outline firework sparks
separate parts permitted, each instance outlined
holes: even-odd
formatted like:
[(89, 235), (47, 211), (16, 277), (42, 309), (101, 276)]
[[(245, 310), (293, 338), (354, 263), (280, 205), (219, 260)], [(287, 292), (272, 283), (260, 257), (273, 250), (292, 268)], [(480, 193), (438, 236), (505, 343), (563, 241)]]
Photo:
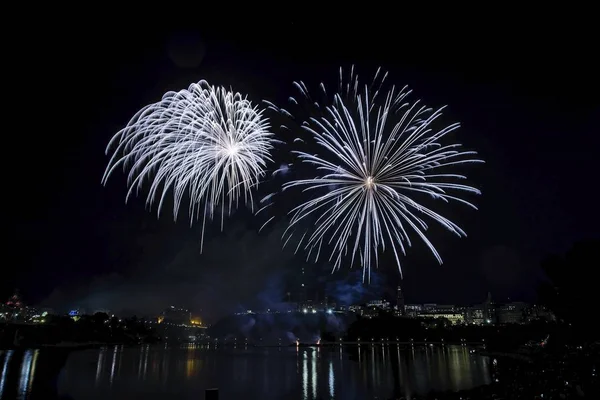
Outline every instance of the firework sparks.
[[(480, 194), (479, 190), (458, 182), (466, 176), (445, 172), (447, 168), (461, 164), (481, 162), (475, 152), (462, 150), (460, 144), (442, 144), (440, 140), (460, 126), (456, 123), (436, 130), (434, 124), (442, 114), (443, 109), (433, 110), (416, 101), (411, 103), (407, 99), (410, 93), (408, 88), (381, 90), (387, 74), (382, 75), (378, 69), (372, 84), (362, 87), (352, 68), (348, 82), (343, 81), (343, 74), (340, 68), (340, 84), (331, 101), (320, 104), (312, 99), (304, 82), (295, 83), (301, 94), (316, 110), (312, 117), (299, 122), (323, 153), (318, 155), (308, 151), (294, 151), (300, 161), (311, 167), (314, 178), (291, 180), (283, 185), (284, 190), (299, 187), (311, 197), (290, 211), (291, 220), (284, 237), (284, 246), (299, 228), (301, 236), (296, 250), (304, 250), (317, 261), (327, 251), (334, 270), (339, 269), (347, 256), (351, 266), (357, 259), (363, 269), (363, 279), (369, 279), (371, 267), (377, 265), (379, 253), (390, 247), (402, 275), (400, 258), (411, 244), (411, 235), (422, 240), (441, 265), (442, 258), (427, 236), (427, 219), (433, 220), (458, 236), (466, 236), (465, 232), (456, 224), (420, 202), (419, 195), (425, 195), (444, 202), (458, 202), (476, 209), (474, 205), (458, 196), (465, 193)], [(300, 227), (309, 217), (313, 218), (308, 231)], [(292, 114), (271, 104), (270, 107), (287, 116)], [(320, 85), (322, 95), (326, 99), (325, 85)], [(299, 102), (292, 97), (289, 101), (296, 106)], [(293, 140), (297, 146), (303, 140)]]
[(169, 191), (173, 191), (173, 215), (176, 220), (185, 194), (189, 193), (189, 206), (190, 224), (202, 216), (202, 243), (206, 219), (212, 220), (216, 210), (220, 207), (222, 229), (224, 215), (237, 207), (240, 200), (253, 205), (252, 192), (265, 174), (274, 142), (268, 121), (260, 110), (240, 94), (229, 91), (222, 87), (211, 86), (203, 80), (183, 91), (166, 93), (161, 101), (147, 106), (138, 112), (127, 125), (112, 138), (107, 148), (107, 152), (115, 149), (102, 179), (103, 185), (118, 167), (129, 168), (127, 200), (141, 189), (145, 181), (150, 181), (147, 199), (148, 206), (158, 203), (159, 216)]

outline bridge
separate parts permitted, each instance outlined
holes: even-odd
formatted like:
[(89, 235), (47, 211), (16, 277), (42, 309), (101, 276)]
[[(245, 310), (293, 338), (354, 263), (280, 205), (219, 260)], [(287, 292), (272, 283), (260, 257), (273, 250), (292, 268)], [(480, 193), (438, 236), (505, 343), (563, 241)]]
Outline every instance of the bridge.
[(411, 346), (438, 346), (453, 345), (476, 346), (486, 346), (485, 340), (479, 341), (470, 341), (464, 340), (456, 341), (434, 340), (430, 341), (426, 340), (420, 341), (406, 341), (384, 340), (368, 340), (346, 341), (341, 340), (333, 342), (320, 341), (316, 342), (304, 342), (300, 341), (296, 343), (289, 343), (286, 339), (285, 341), (280, 339), (278, 343), (271, 341), (267, 343), (261, 342), (241, 340), (222, 340), (215, 339), (206, 341), (223, 346), (235, 346), (240, 345), (256, 347), (285, 347), (289, 346), (308, 347), (326, 347), (339, 346), (382, 345)]
[(485, 345), (485, 341), (465, 341), (467, 340), (459, 341), (426, 341), (407, 341), (377, 340), (365, 340), (361, 341), (346, 341), (326, 342), (322, 342), (317, 345), (323, 346), (328, 345), (371, 345), (369, 344), (386, 345), (390, 344), (397, 345), (415, 345), (419, 346), (424, 345), (459, 345), (480, 346)]

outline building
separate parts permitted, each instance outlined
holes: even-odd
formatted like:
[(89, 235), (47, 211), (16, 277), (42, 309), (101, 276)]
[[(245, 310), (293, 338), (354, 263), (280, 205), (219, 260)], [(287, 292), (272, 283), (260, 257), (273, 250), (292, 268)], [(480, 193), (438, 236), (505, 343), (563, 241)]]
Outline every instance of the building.
[(386, 300), (372, 300), (367, 303), (367, 307), (374, 307), (378, 308), (382, 310), (390, 310), (391, 306), (390, 302)]
[(22, 321), (27, 321), (30, 317), (36, 313), (33, 308), (25, 306), (17, 290), (4, 304), (2, 308), (2, 314), (1, 318), (5, 320)]
[(496, 308), (496, 312), (497, 322), (500, 324), (521, 324), (525, 322), (526, 318), (527, 304), (522, 302), (512, 302), (501, 305)]
[(490, 292), (488, 292), (487, 298), (483, 305), (484, 319), (485, 319), (484, 324), (494, 324), (497, 322), (496, 315), (496, 307), (493, 301), (492, 302), (492, 297)]
[(412, 318), (416, 318), (419, 314), (423, 312), (423, 306), (419, 304), (410, 304), (405, 306), (405, 308), (406, 316)]
[(423, 304), (422, 307), (422, 311), (426, 313), (433, 313), (437, 312), (438, 308), (437, 304), (433, 303), (429, 303), (427, 304)]
[(435, 308), (434, 312), (439, 313), (455, 313), (457, 310), (457, 306), (453, 305), (439, 305), (439, 304), (435, 306)]
[(438, 312), (434, 313), (430, 313), (420, 314), (417, 316), (420, 318), (439, 319), (443, 319), (448, 320), (451, 325), (459, 325), (464, 324), (465, 319), (463, 313), (449, 313)]
[(532, 322), (538, 320), (555, 321), (556, 319), (555, 315), (549, 310), (545, 307), (540, 305), (533, 305), (527, 309), (525, 317), (526, 322)]
[(191, 314), (189, 310), (181, 307), (170, 306), (170, 307), (166, 309), (163, 313), (163, 322), (165, 323), (179, 325), (186, 325), (190, 324), (191, 318)]
[(483, 306), (471, 306), (473, 307), (468, 307), (463, 311), (465, 322), (470, 325), (484, 325), (486, 320)]
[(15, 291), (15, 293), (7, 300), (6, 305), (6, 306), (13, 309), (20, 309), (24, 307), (24, 305), (22, 301), (18, 292), (19, 291)]
[(299, 285), (296, 289), (295, 302), (299, 303), (299, 309), (305, 307), (309, 299), (308, 292), (306, 272), (304, 267), (302, 267), (297, 281)]
[(0, 304), (0, 321), (4, 321), (9, 319), (10, 315), (10, 310), (5, 304), (1, 303)]
[(405, 302), (401, 286), (397, 286), (397, 311), (399, 316), (404, 316), (406, 315), (406, 311)]
[(349, 311), (352, 312), (356, 313), (358, 315), (363, 315), (364, 309), (364, 307), (360, 305), (350, 305), (348, 308)]

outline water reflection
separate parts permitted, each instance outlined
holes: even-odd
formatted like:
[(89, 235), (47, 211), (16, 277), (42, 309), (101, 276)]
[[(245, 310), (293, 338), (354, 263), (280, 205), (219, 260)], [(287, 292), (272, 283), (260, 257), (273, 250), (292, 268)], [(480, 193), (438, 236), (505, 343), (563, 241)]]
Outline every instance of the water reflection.
[(95, 385), (97, 387), (101, 378), (101, 373), (103, 369), (104, 363), (104, 354), (105, 352), (103, 348), (99, 353), (98, 356), (97, 366), (96, 370)]
[(330, 359), (329, 364), (329, 392), (330, 398), (335, 398), (335, 382), (333, 364), (333, 359)]
[[(142, 396), (146, 399), (183, 398), (203, 398), (205, 388), (218, 387), (222, 398), (300, 399), (304, 400), (341, 398), (348, 399), (411, 397), (434, 390), (460, 390), (490, 382), (488, 359), (469, 353), (468, 347), (456, 346), (403, 348), (393, 345), (366, 345), (355, 347), (312, 348), (308, 347), (254, 348), (223, 348), (196, 346), (171, 347), (146, 345), (135, 347), (116, 346), (72, 353), (58, 379), (59, 395), (67, 395), (74, 399), (130, 399)], [(0, 399), (35, 399), (44, 378), (43, 367), (55, 356), (43, 351), (0, 351)]]
[(32, 391), (36, 369), (38, 364), (39, 350), (31, 350), (21, 351), (9, 350), (0, 352), (0, 363), (2, 366), (0, 372), (0, 399), (13, 399), (15, 398), (20, 400), (29, 399)]
[(8, 369), (9, 363), (13, 353), (13, 350), (9, 350), (6, 352), (2, 352), (1, 356), (3, 356), (4, 360), (2, 369), (0, 373), (0, 398), (2, 398), (3, 397), (4, 389), (8, 373)]

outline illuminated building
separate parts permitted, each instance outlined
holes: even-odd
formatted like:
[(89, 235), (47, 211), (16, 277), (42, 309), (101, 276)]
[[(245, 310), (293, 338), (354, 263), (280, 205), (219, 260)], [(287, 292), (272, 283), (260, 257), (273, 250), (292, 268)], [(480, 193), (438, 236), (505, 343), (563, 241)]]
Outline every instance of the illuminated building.
[(47, 322), (48, 316), (49, 315), (48, 312), (44, 312), (41, 314), (31, 316), (33, 317), (29, 320), (33, 323), (38, 324), (42, 324)]
[(422, 308), (423, 312), (428, 313), (435, 313), (438, 309), (438, 308), (437, 304), (433, 303), (429, 303), (427, 304), (423, 304)]
[(156, 320), (157, 324), (153, 326), (165, 341), (173, 341), (189, 343), (206, 339), (206, 326), (203, 325), (200, 318), (196, 316), (192, 316), (188, 309), (174, 306), (169, 306)]
[(524, 322), (526, 313), (527, 304), (520, 302), (513, 302), (502, 305), (497, 308), (497, 313), (498, 323), (503, 324), (520, 324)]
[(75, 309), (70, 311), (69, 311), (68, 315), (75, 321), (78, 321), (81, 317), (82, 313), (83, 314), (80, 310)]
[(10, 310), (5, 305), (0, 303), (0, 321), (7, 320), (9, 317), (9, 312)]
[(423, 318), (427, 318), (438, 319), (442, 318), (448, 320), (451, 325), (456, 325), (463, 324), (465, 320), (463, 313), (443, 313), (433, 313), (419, 314), (418, 317)]
[(465, 318), (465, 323), (473, 325), (485, 325), (485, 319), (483, 306), (474, 306), (472, 307), (467, 307), (464, 312)]
[(457, 307), (454, 305), (442, 305), (438, 304), (436, 305), (435, 306), (435, 310), (433, 310), (434, 312), (441, 313), (454, 313), (457, 311)]
[(422, 313), (423, 311), (423, 306), (419, 304), (410, 304), (405, 306), (406, 315), (412, 318), (416, 318), (418, 314)]
[(538, 305), (533, 305), (526, 310), (526, 321), (531, 322), (537, 320), (555, 321), (556, 319), (555, 315), (545, 307)]
[(6, 303), (6, 307), (7, 306), (14, 309), (19, 309), (23, 307), (23, 304), (20, 297), (17, 290), (11, 297), (10, 297)]
[(403, 293), (400, 285), (397, 288), (397, 307), (398, 313), (401, 317), (406, 315), (406, 311)]
[(10, 320), (27, 320), (37, 313), (33, 309), (24, 305), (19, 295), (18, 291), (14, 291), (16, 292), (8, 299), (4, 305), (2, 315), (3, 313), (3, 319)]
[(301, 270), (300, 286), (299, 291), (300, 289), (300, 303), (306, 302), (308, 301), (307, 290), (305, 279), (305, 269), (303, 266)]
[(372, 300), (374, 301), (370, 301), (367, 303), (367, 307), (375, 307), (384, 310), (389, 310), (390, 308), (390, 302), (389, 302), (385, 300)]
[(191, 314), (189, 310), (181, 307), (171, 306), (165, 310), (163, 314), (163, 322), (167, 323), (179, 325), (186, 325), (190, 323), (191, 318)]
[(496, 322), (496, 314), (495, 305), (492, 300), (491, 293), (489, 292), (486, 300), (484, 304), (483, 305), (483, 309), (485, 321), (483, 322), (486, 324), (495, 324)]
[(348, 310), (351, 312), (353, 312), (359, 315), (362, 315), (363, 313), (363, 307), (359, 305), (352, 305), (348, 307)]

